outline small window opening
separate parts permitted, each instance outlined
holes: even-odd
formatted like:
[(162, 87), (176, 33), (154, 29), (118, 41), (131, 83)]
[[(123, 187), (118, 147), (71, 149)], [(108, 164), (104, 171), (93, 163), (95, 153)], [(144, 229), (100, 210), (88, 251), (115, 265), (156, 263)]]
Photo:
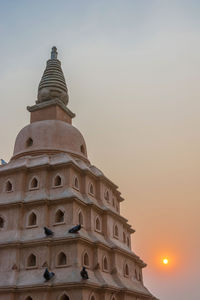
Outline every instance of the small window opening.
[(127, 245), (129, 248), (130, 245), (130, 241), (128, 236), (127, 238)]
[(137, 270), (135, 268), (135, 278), (138, 279)]
[(61, 186), (62, 181), (60, 176), (58, 175), (57, 175), (54, 180), (54, 186)]
[(33, 145), (33, 139), (32, 138), (28, 138), (28, 140), (26, 142), (26, 146), (29, 147)]
[(0, 228), (3, 228), (4, 226), (4, 220), (1, 216), (0, 218)]
[(32, 226), (36, 225), (37, 219), (36, 214), (33, 212), (32, 212), (29, 217), (28, 222), (28, 226)]
[(115, 206), (115, 200), (116, 199), (112, 198), (112, 204), (114, 208)]
[(7, 192), (11, 192), (12, 190), (12, 183), (8, 180), (6, 184), (6, 190)]
[(82, 146), (81, 144), (80, 149), (83, 154), (85, 154), (85, 149), (83, 145)]
[(64, 212), (63, 211), (59, 209), (59, 211), (58, 209), (55, 215), (55, 223), (60, 223), (64, 222)]
[(89, 193), (93, 195), (94, 195), (94, 188), (92, 182), (89, 186)]
[(79, 189), (79, 182), (77, 177), (75, 177), (74, 182), (74, 187), (77, 189)]
[(114, 233), (115, 237), (118, 237), (119, 235), (118, 226), (116, 224), (114, 228)]
[(25, 300), (33, 300), (32, 297), (28, 296)]
[(125, 276), (129, 276), (129, 269), (127, 263), (125, 266)]
[(60, 300), (70, 300), (70, 298), (65, 294), (61, 296)]
[(66, 265), (67, 264), (67, 260), (66, 256), (62, 251), (60, 254), (59, 252), (58, 258), (58, 262), (57, 262), (59, 266)]
[(28, 258), (27, 265), (28, 267), (32, 267), (36, 266), (36, 256), (33, 254), (31, 254)]
[(105, 197), (104, 195), (106, 201), (109, 201), (109, 192), (107, 190), (105, 193)]
[(31, 186), (32, 190), (33, 188), (37, 188), (38, 186), (38, 180), (34, 177), (31, 182)]
[(80, 225), (83, 225), (83, 215), (81, 211), (80, 211), (78, 215), (78, 221)]
[(116, 202), (116, 209), (118, 213), (119, 211), (119, 204), (120, 203)]
[(126, 243), (126, 236), (124, 232), (123, 233), (123, 242)]
[(96, 300), (94, 296), (93, 297), (92, 295), (91, 300)]
[(100, 219), (98, 217), (96, 218), (96, 222), (95, 226), (96, 230), (100, 231), (101, 229)]
[(89, 266), (89, 257), (87, 253), (84, 254), (83, 263), (85, 266)]
[(107, 257), (104, 257), (103, 264), (103, 269), (107, 271), (108, 269), (108, 264)]
[(139, 281), (142, 281), (142, 277), (140, 271), (139, 274)]

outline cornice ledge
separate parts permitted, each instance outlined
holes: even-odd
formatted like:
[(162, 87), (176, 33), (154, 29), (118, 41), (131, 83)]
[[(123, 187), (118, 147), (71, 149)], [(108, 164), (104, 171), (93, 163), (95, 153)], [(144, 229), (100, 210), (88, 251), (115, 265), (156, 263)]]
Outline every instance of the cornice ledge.
[(75, 116), (75, 114), (67, 107), (65, 105), (59, 98), (55, 98), (55, 99), (50, 100), (38, 103), (32, 106), (27, 106), (27, 110), (30, 112), (33, 112), (50, 106), (57, 105), (63, 110), (72, 118), (76, 117)]

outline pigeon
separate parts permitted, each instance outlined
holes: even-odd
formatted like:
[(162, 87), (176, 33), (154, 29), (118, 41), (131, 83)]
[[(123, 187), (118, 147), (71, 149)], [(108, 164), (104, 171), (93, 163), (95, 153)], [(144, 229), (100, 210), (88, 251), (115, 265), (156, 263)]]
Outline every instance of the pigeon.
[(84, 279), (89, 279), (88, 274), (88, 272), (87, 272), (85, 267), (83, 267), (80, 273), (80, 274), (83, 280)]
[(44, 227), (44, 232), (46, 236), (53, 236), (54, 232), (53, 234), (53, 231), (52, 231), (46, 227)]
[(47, 281), (48, 281), (55, 276), (55, 273), (53, 272), (49, 272), (47, 268), (46, 268), (44, 273), (43, 276), (46, 280)]
[(77, 233), (81, 228), (81, 224), (80, 224), (78, 225), (77, 225), (69, 230), (69, 233)]
[(1, 159), (0, 158), (1, 164), (2, 165), (8, 164), (7, 163), (5, 160)]

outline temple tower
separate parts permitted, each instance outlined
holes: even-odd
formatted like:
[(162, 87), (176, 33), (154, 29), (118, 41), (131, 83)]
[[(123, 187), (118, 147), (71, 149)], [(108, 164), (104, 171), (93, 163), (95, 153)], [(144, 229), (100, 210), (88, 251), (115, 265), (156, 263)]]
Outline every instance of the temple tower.
[[(30, 123), (20, 131), (16, 139), (13, 156), (8, 164), (0, 165), (0, 300), (133, 300), (156, 299), (144, 286), (142, 274), (142, 270), (146, 265), (131, 249), (131, 234), (135, 232), (124, 217), (120, 215), (120, 204), (123, 200), (117, 186), (109, 179), (98, 168), (91, 164), (88, 158), (86, 144), (82, 135), (79, 130), (72, 126), (72, 119), (75, 115), (67, 106), (69, 100), (67, 87), (60, 62), (57, 58), (57, 48), (53, 47), (38, 89), (38, 95), (35, 105), (27, 108), (30, 113)], [(45, 280), (43, 276), (46, 268), (55, 274), (50, 280)], [(83, 279), (79, 273), (84, 265), (88, 273), (89, 279)], [(82, 229), (75, 233), (69, 233), (69, 229), (80, 223)], [(45, 235), (44, 226), (52, 231), (53, 235)]]

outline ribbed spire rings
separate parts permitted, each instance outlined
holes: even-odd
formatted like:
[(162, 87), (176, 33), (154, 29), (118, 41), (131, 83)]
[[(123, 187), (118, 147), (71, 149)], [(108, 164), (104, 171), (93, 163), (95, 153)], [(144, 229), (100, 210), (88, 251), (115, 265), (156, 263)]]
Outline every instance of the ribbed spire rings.
[(44, 72), (41, 80), (39, 84), (38, 93), (38, 98), (37, 103), (39, 103), (44, 102), (49, 100), (58, 99), (62, 101), (66, 106), (68, 102), (68, 92), (65, 80), (64, 75), (61, 68), (61, 63), (57, 58), (57, 51), (56, 47), (53, 47), (52, 50), (51, 54), (51, 58), (47, 62), (46, 68)]

